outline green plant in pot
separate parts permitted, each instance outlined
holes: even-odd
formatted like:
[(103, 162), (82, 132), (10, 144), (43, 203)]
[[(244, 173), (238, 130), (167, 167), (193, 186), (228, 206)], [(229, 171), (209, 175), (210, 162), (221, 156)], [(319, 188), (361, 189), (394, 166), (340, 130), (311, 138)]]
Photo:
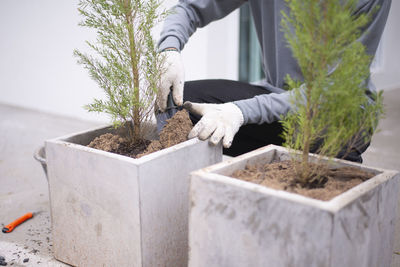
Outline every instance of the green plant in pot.
[(79, 61), (89, 72), (91, 77), (105, 93), (106, 99), (95, 99), (93, 103), (86, 106), (87, 110), (93, 112), (101, 112), (109, 114), (115, 127), (126, 125), (129, 133), (129, 141), (133, 146), (143, 142), (143, 123), (151, 118), (154, 103), (163, 69), (163, 57), (158, 51), (151, 32), (155, 25), (165, 17), (166, 11), (159, 12), (162, 1), (156, 0), (80, 0), (79, 5), (79, 12), (85, 18), (79, 25), (96, 30), (97, 36), (96, 43), (87, 42), (88, 46), (95, 52), (96, 56), (89, 55), (75, 50), (74, 55), (78, 57)]
[[(383, 112), (382, 93), (368, 94), (369, 68), (372, 59), (359, 39), (362, 31), (369, 21), (369, 17), (366, 13), (360, 14), (354, 11), (358, 1), (352, 0), (344, 1), (316, 1), (286, 0), (291, 14), (282, 12), (283, 17), (282, 24), (285, 36), (302, 73), (304, 78), (299, 90), (293, 90), (292, 99), (295, 109), (287, 114), (283, 119), (285, 146), (291, 149), (301, 151), (301, 157), (296, 157), (295, 163), (298, 180), (303, 186), (321, 183), (323, 178), (318, 168), (313, 167), (309, 160), (309, 153), (314, 152), (322, 156), (332, 157), (343, 157), (355, 147), (355, 142), (368, 142)], [(288, 83), (291, 88), (299, 87), (300, 81), (295, 81), (288, 77)]]

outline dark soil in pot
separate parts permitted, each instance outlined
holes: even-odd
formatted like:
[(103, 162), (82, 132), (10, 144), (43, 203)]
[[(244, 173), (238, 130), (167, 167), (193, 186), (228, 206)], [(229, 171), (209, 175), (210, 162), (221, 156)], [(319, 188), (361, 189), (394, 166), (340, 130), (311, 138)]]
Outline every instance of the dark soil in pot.
[(143, 140), (143, 142), (132, 145), (130, 143), (127, 139), (121, 136), (109, 133), (97, 137), (87, 146), (105, 151), (119, 154), (135, 158), (139, 158), (145, 155), (164, 149), (188, 140), (187, 137), (193, 125), (186, 110), (182, 110), (177, 112), (171, 119), (169, 119), (160, 134), (159, 140), (147, 141), (149, 140)]
[(266, 164), (252, 165), (247, 165), (244, 170), (235, 171), (231, 176), (232, 177), (262, 185), (273, 189), (282, 190), (321, 200), (327, 201), (340, 194), (375, 176), (375, 173), (366, 172), (354, 167), (344, 167), (332, 169), (328, 168), (326, 165), (318, 164), (312, 164), (313, 168), (317, 168), (321, 176), (322, 183), (318, 185), (312, 184), (304, 186), (299, 183), (295, 170), (295, 166), (293, 161), (283, 161)]

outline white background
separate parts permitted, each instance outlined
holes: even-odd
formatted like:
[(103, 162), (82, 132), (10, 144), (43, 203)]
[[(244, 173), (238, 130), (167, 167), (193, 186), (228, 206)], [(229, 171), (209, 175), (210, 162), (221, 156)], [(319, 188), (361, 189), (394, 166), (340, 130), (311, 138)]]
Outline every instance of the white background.
[[(0, 0), (0, 103), (9, 104), (82, 119), (107, 121), (107, 117), (88, 113), (81, 107), (91, 102), (94, 97), (102, 97), (101, 89), (91, 80), (82, 66), (76, 64), (76, 59), (72, 55), (74, 49), (86, 50), (84, 40), (94, 40), (94, 33), (77, 25), (81, 19), (78, 14), (77, 7), (78, 0)], [(186, 80), (213, 78), (237, 79), (238, 75), (239, 12), (236, 11), (227, 17), (204, 28), (197, 31), (192, 37), (182, 53), (186, 71)], [(400, 37), (398, 29), (400, 25), (400, 1), (392, 1), (392, 7), (382, 45), (381, 57), (373, 75), (373, 79), (379, 89), (387, 89), (400, 88), (400, 53), (398, 52)], [(165, 6), (170, 6), (178, 1), (168, 0)], [(161, 25), (154, 31), (157, 37)]]

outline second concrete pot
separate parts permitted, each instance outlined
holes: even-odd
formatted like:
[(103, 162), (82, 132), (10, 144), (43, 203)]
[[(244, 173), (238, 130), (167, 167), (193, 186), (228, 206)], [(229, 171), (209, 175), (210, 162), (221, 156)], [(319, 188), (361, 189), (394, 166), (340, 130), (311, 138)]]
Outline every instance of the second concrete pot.
[(289, 153), (285, 148), (274, 146), (267, 146), (221, 163), (191, 173), (190, 197), (191, 201), (189, 225), (189, 242), (190, 248), (189, 267), (250, 266), (287, 267), (291, 266), (302, 267), (389, 267), (392, 257), (392, 249), (394, 238), (394, 226), (397, 208), (400, 176), (398, 172), (369, 167), (341, 160), (334, 160), (333, 164), (337, 166), (351, 166), (375, 173), (374, 177), (328, 201), (322, 201), (287, 192), (273, 189), (229, 177), (235, 171), (243, 168), (248, 164), (265, 163), (289, 159)]

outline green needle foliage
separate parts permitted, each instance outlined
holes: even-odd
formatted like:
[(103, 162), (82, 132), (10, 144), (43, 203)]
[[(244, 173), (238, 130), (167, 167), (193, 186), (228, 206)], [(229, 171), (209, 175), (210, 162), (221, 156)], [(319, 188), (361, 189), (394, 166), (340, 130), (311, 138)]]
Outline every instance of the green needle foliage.
[[(366, 94), (371, 58), (366, 52), (365, 47), (357, 40), (361, 35), (361, 31), (370, 19), (366, 14), (354, 15), (356, 0), (286, 0), (291, 14), (282, 13), (283, 17), (282, 24), (286, 39), (301, 69), (304, 79), (303, 83), (298, 90), (293, 90), (292, 104), (297, 107), (283, 118), (285, 146), (303, 152), (297, 172), (300, 182), (305, 185), (320, 179), (309, 163), (309, 153), (316, 144), (321, 144), (315, 153), (332, 158), (336, 156), (345, 147), (351, 148), (356, 139), (353, 137), (367, 138), (376, 127), (379, 118), (383, 112), (382, 97), (380, 93), (374, 96), (375, 102), (368, 98)], [(294, 81), (288, 77), (289, 84), (292, 89), (298, 87), (298, 81)]]
[(166, 11), (158, 12), (162, 3), (158, 0), (80, 0), (78, 10), (85, 19), (78, 25), (96, 30), (97, 38), (95, 43), (87, 42), (91, 50), (95, 52), (95, 57), (75, 50), (73, 54), (79, 58), (78, 62), (88, 70), (91, 77), (104, 91), (106, 96), (106, 100), (95, 99), (93, 103), (84, 107), (89, 111), (94, 112), (101, 112), (109, 114), (115, 127), (127, 125), (131, 142), (136, 143), (142, 141), (142, 123), (150, 118), (162, 71), (163, 58), (157, 51), (156, 45), (152, 37), (151, 32), (155, 25), (166, 16)]

